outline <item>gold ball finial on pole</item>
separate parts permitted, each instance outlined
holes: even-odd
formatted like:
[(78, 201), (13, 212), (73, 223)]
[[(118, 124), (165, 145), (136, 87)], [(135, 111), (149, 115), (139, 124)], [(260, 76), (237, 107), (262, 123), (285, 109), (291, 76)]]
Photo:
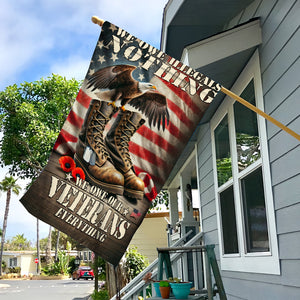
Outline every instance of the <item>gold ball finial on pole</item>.
[(102, 26), (104, 22), (105, 21), (101, 19), (96, 16), (93, 16), (91, 19), (93, 23), (98, 24), (100, 26)]

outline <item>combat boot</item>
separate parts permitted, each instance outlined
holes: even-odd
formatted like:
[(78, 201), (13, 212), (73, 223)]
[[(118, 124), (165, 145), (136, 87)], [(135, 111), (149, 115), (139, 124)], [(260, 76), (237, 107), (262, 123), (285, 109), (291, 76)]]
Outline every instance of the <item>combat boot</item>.
[(130, 139), (139, 127), (145, 122), (140, 114), (135, 112), (125, 111), (120, 110), (112, 126), (105, 137), (105, 141), (106, 147), (109, 153), (115, 167), (123, 174), (124, 178), (124, 195), (141, 200), (144, 196), (144, 184), (143, 180), (136, 176), (131, 159), (129, 151), (129, 143)]
[(86, 116), (82, 129), (79, 135), (79, 138), (76, 149), (75, 160), (76, 164), (82, 168), (85, 172), (87, 181), (102, 188), (107, 191), (116, 194), (123, 195), (124, 187), (124, 178), (122, 174), (115, 169), (104, 143), (103, 134), (105, 126), (109, 121), (114, 112), (114, 108), (106, 102), (95, 100), (92, 100), (88, 110)]

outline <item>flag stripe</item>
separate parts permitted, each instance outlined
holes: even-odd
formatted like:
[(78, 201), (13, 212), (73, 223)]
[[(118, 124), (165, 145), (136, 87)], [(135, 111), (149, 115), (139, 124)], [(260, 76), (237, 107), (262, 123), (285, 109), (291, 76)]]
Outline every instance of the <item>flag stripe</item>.
[[(177, 96), (181, 98), (182, 101), (197, 115), (201, 113), (202, 111), (191, 98), (186, 92), (172, 84), (162, 79), (161, 79), (168, 89), (169, 89), (174, 92)], [(201, 103), (202, 102), (198, 96), (199, 102), (199, 103)]]
[[(58, 151), (59, 153), (58, 148), (59, 146), (67, 143), (70, 142), (76, 143), (77, 141), (77, 137), (71, 134), (67, 131), (65, 129), (61, 129), (61, 130), (54, 146), (54, 150)], [(66, 153), (62, 153), (60, 154), (64, 154)]]
[(175, 114), (179, 119), (182, 123), (184, 123), (191, 131), (194, 127), (194, 124), (190, 118), (188, 118), (184, 111), (177, 105), (173, 102), (168, 99), (167, 98), (168, 107), (171, 111), (175, 113)]
[(84, 119), (87, 111), (89, 109), (87, 108), (77, 101), (76, 100), (72, 108), (72, 111), (76, 114), (81, 118)]
[[(141, 168), (142, 169), (146, 171), (155, 183), (155, 185), (160, 184), (158, 185), (163, 185), (165, 180), (166, 180), (166, 174), (164, 169), (158, 168), (154, 169), (156, 166), (140, 158), (141, 159), (136, 159), (134, 165), (139, 165)], [(135, 157), (134, 155), (133, 157)]]
[(136, 169), (136, 172), (140, 178), (144, 181), (145, 186), (144, 193), (145, 191), (145, 195), (151, 202), (157, 195), (157, 191), (153, 181), (149, 175), (150, 174), (148, 174), (144, 172), (138, 173)]
[(174, 124), (170, 122), (168, 126), (166, 128), (169, 132), (179, 140), (186, 142), (188, 140), (188, 136), (183, 134), (178, 127)]
[(169, 167), (167, 163), (159, 157), (157, 156), (153, 153), (139, 145), (131, 141), (129, 144), (129, 148), (131, 153), (136, 155), (142, 158), (143, 159), (148, 161), (155, 165), (156, 165), (162, 168), (166, 168), (169, 169)]
[(67, 122), (68, 121), (73, 125), (77, 127), (81, 127), (84, 121), (81, 117), (72, 110), (71, 110), (67, 118)]
[(136, 143), (137, 144), (161, 158), (164, 157), (171, 155), (172, 158), (175, 154), (175, 153), (168, 154), (170, 153), (159, 147), (160, 146), (153, 143), (152, 142), (141, 135), (140, 134), (136, 134), (135, 136), (134, 143)]
[(82, 89), (80, 89), (78, 94), (76, 100), (77, 101), (83, 106), (86, 108), (88, 108), (91, 100), (92, 98), (85, 93)]
[(171, 144), (165, 139), (160, 135), (155, 132), (148, 127), (144, 126), (143, 126), (136, 132), (139, 134), (150, 141), (154, 144), (158, 146), (162, 149), (172, 154), (172, 153), (176, 153), (176, 147)]
[(154, 187), (147, 193), (146, 191), (145, 195), (148, 199), (149, 200), (151, 201), (155, 199), (157, 195), (157, 191), (155, 187)]
[(140, 167), (135, 164), (134, 165), (135, 172), (139, 173), (142, 172), (146, 172), (151, 178), (155, 183), (160, 183), (162, 185), (164, 182), (161, 178), (152, 174), (151, 175), (151, 171), (145, 171), (147, 170)]

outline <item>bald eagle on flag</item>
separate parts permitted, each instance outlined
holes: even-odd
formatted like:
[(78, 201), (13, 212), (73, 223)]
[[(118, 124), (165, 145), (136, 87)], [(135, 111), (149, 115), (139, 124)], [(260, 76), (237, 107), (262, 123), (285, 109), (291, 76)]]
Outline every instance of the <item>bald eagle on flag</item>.
[(146, 82), (139, 82), (132, 77), (132, 73), (137, 67), (130, 65), (115, 65), (117, 66), (112, 66), (101, 69), (96, 72), (88, 79), (87, 88), (91, 88), (91, 91), (99, 90), (100, 91), (95, 93), (101, 100), (106, 101), (115, 106), (120, 106), (123, 111), (125, 110), (125, 104), (127, 110), (134, 111), (141, 113), (147, 118), (150, 126), (156, 126), (159, 130), (161, 125), (164, 131), (166, 123), (169, 124), (169, 113), (168, 113), (166, 97), (160, 93), (156, 92), (156, 88), (152, 83)]

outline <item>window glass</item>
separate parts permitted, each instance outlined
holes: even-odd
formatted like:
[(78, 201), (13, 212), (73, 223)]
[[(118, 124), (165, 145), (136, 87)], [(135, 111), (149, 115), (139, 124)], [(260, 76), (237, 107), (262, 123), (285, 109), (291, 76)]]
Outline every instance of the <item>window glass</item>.
[(10, 258), (9, 263), (10, 267), (16, 267), (17, 265), (17, 258)]
[(220, 198), (221, 212), (222, 222), (223, 240), (224, 250), (224, 254), (238, 253), (238, 244), (237, 235), (236, 218), (235, 207), (234, 203), (233, 186), (220, 193)]
[[(251, 110), (238, 102), (237, 101), (234, 105), (235, 127), (236, 131), (236, 139), (238, 162), (238, 167), (239, 171), (243, 170), (254, 162), (258, 160), (261, 156), (260, 151), (260, 146), (258, 130), (257, 119), (256, 113)], [(242, 98), (246, 100), (251, 104), (255, 105), (254, 79), (252, 79), (241, 95), (241, 99)]]
[(226, 115), (216, 128), (215, 130), (215, 134), (216, 158), (217, 168), (218, 182), (218, 186), (220, 186), (229, 180), (232, 176), (231, 158), (230, 151), (229, 135), (228, 122), (228, 116)]
[(262, 172), (261, 168), (257, 169), (243, 179), (241, 181), (243, 203), (244, 205), (244, 211), (245, 225), (247, 245), (247, 252), (269, 251), (269, 242), (267, 221), (266, 212), (264, 192), (263, 183)]

